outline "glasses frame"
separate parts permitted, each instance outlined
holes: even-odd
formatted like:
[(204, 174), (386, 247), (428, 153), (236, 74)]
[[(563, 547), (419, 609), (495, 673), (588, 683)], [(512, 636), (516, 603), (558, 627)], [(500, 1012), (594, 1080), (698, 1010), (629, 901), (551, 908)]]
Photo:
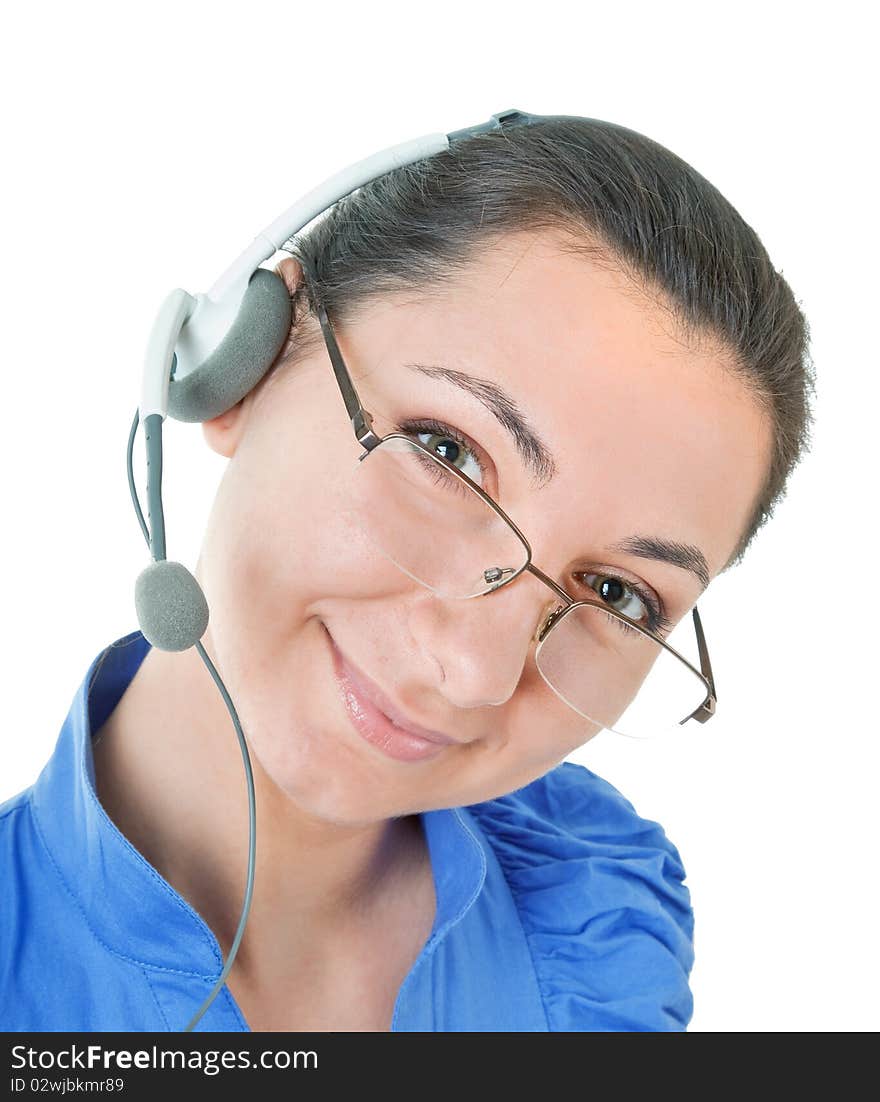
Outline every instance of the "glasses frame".
[(411, 436), (400, 433), (391, 433), (383, 437), (375, 433), (372, 426), (372, 416), (362, 404), (349, 371), (339, 348), (334, 331), (320, 297), (316, 292), (317, 278), (308, 260), (298, 252), (293, 252), (303, 269), (306, 286), (321, 327), (325, 343), (350, 421), (357, 441), (365, 450), (357, 459), (361, 462), (384, 441), (397, 438), (420, 450), (432, 460), (440, 464), (481, 498), (511, 529), (526, 549), (527, 559), (522, 567), (480, 596), (485, 597), (511, 583), (524, 572), (528, 571), (547, 586), (562, 603), (540, 619), (532, 640), (537, 642), (536, 658), (552, 629), (581, 604), (596, 607), (620, 620), (664, 648), (701, 679), (706, 690), (706, 698), (694, 711), (679, 722), (679, 726), (692, 719), (705, 724), (716, 712), (717, 694), (704, 631), (696, 604), (692, 607), (692, 618), (696, 635), (701, 669), (697, 669), (682, 655), (658, 635), (598, 599), (575, 599), (533, 563), (531, 547), (526, 537), (503, 509), (479, 486), (462, 471), (447, 460), (426, 448)]

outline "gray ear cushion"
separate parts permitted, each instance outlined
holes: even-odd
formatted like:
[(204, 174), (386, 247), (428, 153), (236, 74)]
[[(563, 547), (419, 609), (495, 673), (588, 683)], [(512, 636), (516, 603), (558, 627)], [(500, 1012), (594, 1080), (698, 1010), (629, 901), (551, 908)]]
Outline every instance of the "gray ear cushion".
[(201, 422), (212, 419), (235, 405), (255, 386), (275, 361), (289, 334), (292, 314), (290, 295), (284, 280), (269, 269), (257, 268), (251, 278), (238, 314), (228, 334), (205, 362), (181, 380), (170, 379), (167, 415), (176, 420), (186, 422)]
[(152, 646), (163, 651), (184, 651), (195, 645), (203, 636), (208, 625), (209, 611), (204, 594), (198, 581), (184, 565), (176, 561), (163, 560), (153, 562), (142, 571), (136, 580), (135, 605), (141, 632)]

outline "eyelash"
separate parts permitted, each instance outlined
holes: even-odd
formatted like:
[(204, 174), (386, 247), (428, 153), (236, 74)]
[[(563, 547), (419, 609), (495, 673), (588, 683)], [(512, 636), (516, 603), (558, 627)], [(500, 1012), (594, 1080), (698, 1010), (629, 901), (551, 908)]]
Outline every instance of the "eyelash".
[(397, 426), (398, 430), (407, 434), (417, 435), (421, 433), (428, 433), (449, 438), (457, 444), (472, 453), (484, 479), (488, 473), (489, 468), (481, 449), (463, 433), (452, 426), (435, 419), (426, 418), (419, 420), (411, 420), (403, 421)]
[[(400, 421), (395, 429), (405, 434), (417, 435), (421, 433), (428, 433), (449, 438), (472, 454), (481, 472), (481, 476), (485, 477), (488, 471), (488, 465), (484, 460), (482, 450), (463, 433), (452, 426), (437, 419), (425, 418)], [(664, 614), (662, 602), (638, 583), (611, 573), (606, 574), (599, 570), (576, 572), (581, 575), (594, 575), (601, 578), (608, 577), (621, 581), (637, 595), (648, 610), (648, 630), (663, 635), (671, 629), (672, 623)], [(615, 616), (609, 614), (608, 618), (625, 633), (630, 632), (634, 633), (635, 629)], [(594, 592), (590, 586), (584, 586)]]

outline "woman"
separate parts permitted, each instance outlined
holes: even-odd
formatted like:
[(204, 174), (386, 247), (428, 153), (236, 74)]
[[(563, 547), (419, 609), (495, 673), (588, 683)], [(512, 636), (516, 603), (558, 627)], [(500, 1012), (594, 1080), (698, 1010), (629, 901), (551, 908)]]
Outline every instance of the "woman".
[[(655, 640), (687, 629), (698, 598), (712, 578), (741, 559), (806, 447), (810, 420), (806, 321), (756, 235), (708, 181), (655, 141), (608, 122), (569, 118), (473, 137), (453, 149), (391, 172), (339, 201), (276, 268), (292, 296), (294, 325), (274, 367), (238, 405), (203, 424), (208, 446), (228, 460), (195, 570), (212, 612), (202, 642), (236, 703), (254, 763), (258, 847), (253, 908), (226, 986), (197, 1026), (211, 1030), (498, 1031), (685, 1030), (692, 1014), (693, 915), (679, 855), (658, 824), (642, 819), (612, 785), (565, 758), (605, 727), (622, 728), (642, 694), (628, 661), (634, 645), (683, 669)], [(196, 651), (163, 652), (135, 632), (110, 646), (90, 665), (52, 758), (34, 786), (0, 808), (5, 851), (0, 1023), (6, 1030), (179, 1030), (211, 988), (234, 938), (245, 884), (248, 815), (228, 712)], [(396, 433), (419, 442), (435, 480), (410, 485), (406, 454), (385, 445), (365, 460), (333, 372), (337, 352), (378, 437)], [(526, 543), (462, 482), (453, 498), (427, 452), (444, 458), (501, 507), (529, 546), (535, 571), (514, 560)], [(559, 587), (585, 605), (583, 623), (562, 617)], [(513, 540), (488, 559), (480, 540)]]

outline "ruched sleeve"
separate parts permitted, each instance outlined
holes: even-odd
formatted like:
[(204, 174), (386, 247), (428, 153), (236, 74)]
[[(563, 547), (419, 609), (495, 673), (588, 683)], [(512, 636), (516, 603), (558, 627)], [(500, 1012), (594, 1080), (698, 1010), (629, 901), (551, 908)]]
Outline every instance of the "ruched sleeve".
[(523, 925), (550, 1031), (685, 1031), (692, 1014), (693, 1002), (688, 980), (693, 963), (693, 914), (681, 858), (659, 824), (642, 818), (616, 788), (581, 765), (565, 761), (543, 777), (506, 796), (469, 807), (487, 837), (506, 876)]

